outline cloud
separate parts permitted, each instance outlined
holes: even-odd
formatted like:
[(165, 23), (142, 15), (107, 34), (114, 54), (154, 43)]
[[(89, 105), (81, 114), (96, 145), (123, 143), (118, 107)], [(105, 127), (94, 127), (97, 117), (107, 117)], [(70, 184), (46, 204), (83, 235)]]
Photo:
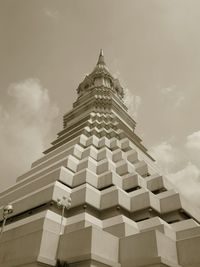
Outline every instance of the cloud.
[(184, 168), (174, 173), (169, 174), (167, 177), (174, 185), (177, 190), (189, 200), (193, 203), (199, 207), (200, 207), (200, 169), (195, 165), (189, 162)]
[(126, 83), (121, 74), (119, 70), (117, 70), (113, 75), (113, 77), (117, 78), (122, 86), (124, 91), (124, 104), (128, 107), (128, 111), (129, 115), (135, 118), (137, 118), (139, 109), (141, 105), (142, 101), (141, 97), (139, 96), (134, 94), (127, 88)]
[(171, 167), (176, 161), (176, 155), (177, 153), (173, 146), (167, 141), (163, 141), (163, 142), (152, 147), (151, 147), (149, 151), (150, 153), (156, 161), (159, 166), (164, 173), (168, 173)]
[[(186, 146), (180, 147), (176, 145), (172, 145), (170, 141), (164, 141), (156, 145), (149, 150), (150, 154), (155, 158), (158, 165), (163, 173), (166, 177), (182, 195), (194, 204), (200, 207), (200, 167), (199, 162), (195, 162), (192, 158), (194, 154), (189, 155), (187, 150), (190, 148), (197, 147), (196, 143), (200, 140), (200, 133), (198, 132), (188, 136)], [(197, 157), (195, 155), (194, 159)]]
[(185, 98), (182, 91), (178, 90), (176, 86), (174, 85), (164, 88), (161, 88), (160, 92), (162, 93), (160, 94), (164, 96), (164, 101), (166, 102), (167, 100), (168, 104), (167, 102), (168, 106), (170, 101), (171, 104), (170, 107), (177, 108), (181, 106), (184, 102)]
[(18, 175), (24, 173), (25, 170), (29, 168), (32, 162), (39, 157), (52, 136), (51, 133), (54, 121), (58, 114), (58, 109), (56, 105), (51, 102), (47, 89), (43, 88), (39, 80), (33, 79), (28, 79), (21, 82), (10, 85), (8, 89), (9, 102), (6, 106), (2, 103), (0, 106), (0, 145), (1, 149), (0, 158), (0, 168), (1, 170), (0, 185), (1, 190), (12, 183), (14, 183)]
[(162, 88), (161, 89), (161, 93), (164, 95), (168, 95), (173, 92), (175, 91), (176, 87), (177, 86), (173, 85), (168, 87)]
[(125, 104), (128, 108), (128, 113), (132, 116), (136, 118), (138, 115), (138, 111), (141, 104), (141, 100), (142, 101), (140, 96), (134, 95), (130, 90), (126, 88), (127, 89), (124, 89), (125, 94), (124, 101)]
[(200, 131), (198, 131), (191, 134), (192, 135), (187, 136), (186, 146), (189, 150), (190, 149), (200, 150)]
[(59, 12), (56, 10), (50, 9), (46, 7), (44, 10), (44, 14), (48, 17), (52, 19), (58, 19), (59, 15)]

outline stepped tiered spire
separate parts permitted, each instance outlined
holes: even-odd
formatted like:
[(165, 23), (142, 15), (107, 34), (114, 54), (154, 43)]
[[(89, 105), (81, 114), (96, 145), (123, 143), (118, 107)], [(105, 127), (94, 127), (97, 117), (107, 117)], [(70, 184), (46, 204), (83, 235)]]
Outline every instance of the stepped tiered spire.
[(113, 79), (112, 75), (111, 75), (107, 66), (105, 62), (103, 51), (101, 48), (98, 60), (96, 65), (92, 73), (93, 75), (98, 74), (102, 74), (102, 76), (106, 75), (108, 76), (112, 79)]
[(100, 52), (97, 64), (99, 66), (106, 66), (103, 53), (103, 49), (101, 49)]
[(122, 87), (119, 82), (119, 80), (113, 77), (110, 73), (104, 59), (103, 51), (101, 48), (99, 56), (98, 61), (94, 69), (90, 74), (86, 76), (82, 83), (80, 83), (78, 88), (77, 90), (79, 97), (89, 92), (95, 88), (107, 89), (105, 90), (107, 91), (111, 91), (116, 94), (118, 98), (123, 99), (124, 95), (124, 92)]
[[(0, 218), (2, 218), (3, 208), (6, 204), (11, 203), (13, 207), (13, 213), (8, 215), (7, 225), (0, 241), (0, 267), (22, 267), (56, 266), (56, 259), (60, 260), (58, 266), (95, 267), (200, 267), (200, 224), (200, 212), (181, 197), (165, 177), (160, 174), (153, 160), (135, 132), (135, 122), (128, 114), (122, 98), (123, 90), (108, 71), (101, 51), (96, 67), (79, 86), (77, 100), (73, 105), (73, 109), (64, 115), (64, 127), (53, 142), (51, 147), (45, 151), (43, 157), (33, 162), (30, 170), (17, 178), (17, 183), (0, 194)], [(62, 215), (66, 218), (61, 217), (61, 211), (58, 206), (58, 199), (71, 199), (71, 206), (69, 210), (62, 209)]]
[(103, 51), (103, 49), (101, 49), (100, 52), (99, 57), (95, 68), (97, 71), (97, 69), (106, 71), (111, 77), (111, 74), (110, 74), (107, 66), (105, 62)]

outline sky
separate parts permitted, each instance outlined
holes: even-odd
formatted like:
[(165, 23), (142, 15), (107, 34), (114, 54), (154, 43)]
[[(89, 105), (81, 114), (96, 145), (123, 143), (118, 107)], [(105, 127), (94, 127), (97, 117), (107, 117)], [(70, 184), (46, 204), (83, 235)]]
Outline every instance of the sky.
[(55, 138), (57, 132), (62, 129), (62, 115), (72, 108), (72, 104), (76, 98), (76, 89), (87, 73), (91, 72), (97, 61), (99, 50), (103, 49), (107, 65), (114, 76), (118, 77), (126, 92), (126, 102), (130, 113), (137, 122), (136, 132), (143, 139), (143, 143), (156, 160), (162, 171), (175, 187), (179, 191), (194, 204), (200, 206), (200, 124), (199, 120), (200, 74), (200, 0), (101, 0), (17, 0), (0, 0), (0, 133), (0, 191), (14, 184), (19, 175), (30, 169), (31, 163), (36, 160)]

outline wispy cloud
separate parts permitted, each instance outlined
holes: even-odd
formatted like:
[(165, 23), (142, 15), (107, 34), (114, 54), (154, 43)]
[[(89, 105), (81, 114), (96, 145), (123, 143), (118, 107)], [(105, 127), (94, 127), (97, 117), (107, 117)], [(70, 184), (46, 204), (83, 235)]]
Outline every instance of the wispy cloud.
[(186, 147), (190, 149), (200, 150), (200, 131), (198, 131), (191, 134), (192, 135), (187, 136)]
[(46, 7), (45, 9), (44, 7), (44, 14), (48, 17), (52, 19), (58, 19), (59, 18), (59, 14), (58, 10), (54, 10)]
[[(161, 91), (161, 95), (165, 98), (164, 99), (170, 107), (177, 108), (181, 106), (184, 103), (185, 97), (182, 91), (178, 90), (176, 86), (174, 85), (164, 88), (161, 88), (160, 93)], [(169, 104), (170, 102), (170, 106)]]
[(112, 75), (116, 78), (119, 79), (120, 85), (121, 83), (124, 90), (125, 95), (124, 98), (124, 102), (127, 107), (128, 107), (128, 111), (129, 115), (135, 117), (133, 118), (137, 118), (139, 109), (141, 105), (142, 101), (141, 97), (135, 94), (128, 89), (124, 80), (119, 71), (117, 71)]
[(164, 95), (168, 95), (174, 92), (176, 88), (176, 86), (174, 85), (171, 86), (163, 88), (161, 88), (161, 93)]
[(171, 167), (176, 161), (176, 155), (177, 153), (174, 147), (168, 141), (164, 141), (150, 148), (149, 152), (155, 159), (157, 163), (160, 167), (161, 169), (164, 173), (168, 173)]
[(135, 95), (128, 89), (126, 88), (124, 89), (125, 93), (124, 102), (125, 104), (128, 108), (128, 113), (135, 118), (138, 116), (139, 107), (140, 107), (142, 100), (140, 96), (136, 95)]
[(0, 145), (1, 149), (0, 158), (0, 167), (1, 171), (0, 184), (0, 188), (4, 188), (4, 184), (14, 183), (18, 175), (22, 173), (29, 168), (33, 160), (37, 159), (45, 148), (45, 146), (51, 137), (51, 133), (54, 121), (58, 114), (58, 109), (56, 105), (52, 103), (49, 97), (48, 90), (42, 86), (39, 80), (33, 79), (29, 79), (10, 85), (8, 89), (9, 102), (6, 106), (1, 103), (0, 108)]
[(200, 207), (200, 169), (195, 165), (189, 162), (184, 168), (174, 173), (167, 175), (167, 177), (174, 185), (180, 193), (181, 193), (188, 199), (193, 203), (199, 207)]
[[(171, 182), (178, 191), (186, 198), (196, 205), (200, 207), (200, 162), (194, 160), (197, 158), (197, 154), (195, 152), (194, 148), (200, 152), (200, 131), (192, 134), (188, 136), (185, 144), (183, 147), (179, 147), (175, 144), (172, 145), (172, 142), (168, 141), (164, 141), (156, 145), (150, 149), (151, 155), (156, 159), (157, 163), (161, 168), (162, 171)], [(191, 154), (187, 152), (191, 149)]]

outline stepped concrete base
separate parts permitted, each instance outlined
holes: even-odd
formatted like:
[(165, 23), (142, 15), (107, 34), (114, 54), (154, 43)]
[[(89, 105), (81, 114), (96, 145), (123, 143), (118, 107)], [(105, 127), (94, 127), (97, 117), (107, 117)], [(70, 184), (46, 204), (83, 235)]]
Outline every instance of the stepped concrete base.
[[(82, 215), (71, 217), (68, 219), (64, 218), (62, 231), (62, 235), (59, 237), (60, 223), (61, 216), (51, 211), (47, 210), (7, 225), (0, 242), (0, 267), (21, 267), (56, 266), (56, 259), (66, 262), (70, 266), (89, 266), (142, 267), (200, 267), (200, 234), (198, 224), (192, 220), (176, 223), (166, 231), (162, 224), (163, 222), (155, 218), (147, 220), (134, 225), (135, 232), (124, 234), (120, 239), (116, 232), (117, 228), (120, 232), (121, 223), (123, 216), (118, 216), (102, 221), (102, 225), (90, 215), (83, 213)], [(113, 233), (107, 232), (107, 228), (112, 222), (118, 226)], [(69, 227), (74, 222), (77, 228)], [(79, 220), (85, 223), (78, 224)], [(158, 223), (162, 226), (158, 228)]]

